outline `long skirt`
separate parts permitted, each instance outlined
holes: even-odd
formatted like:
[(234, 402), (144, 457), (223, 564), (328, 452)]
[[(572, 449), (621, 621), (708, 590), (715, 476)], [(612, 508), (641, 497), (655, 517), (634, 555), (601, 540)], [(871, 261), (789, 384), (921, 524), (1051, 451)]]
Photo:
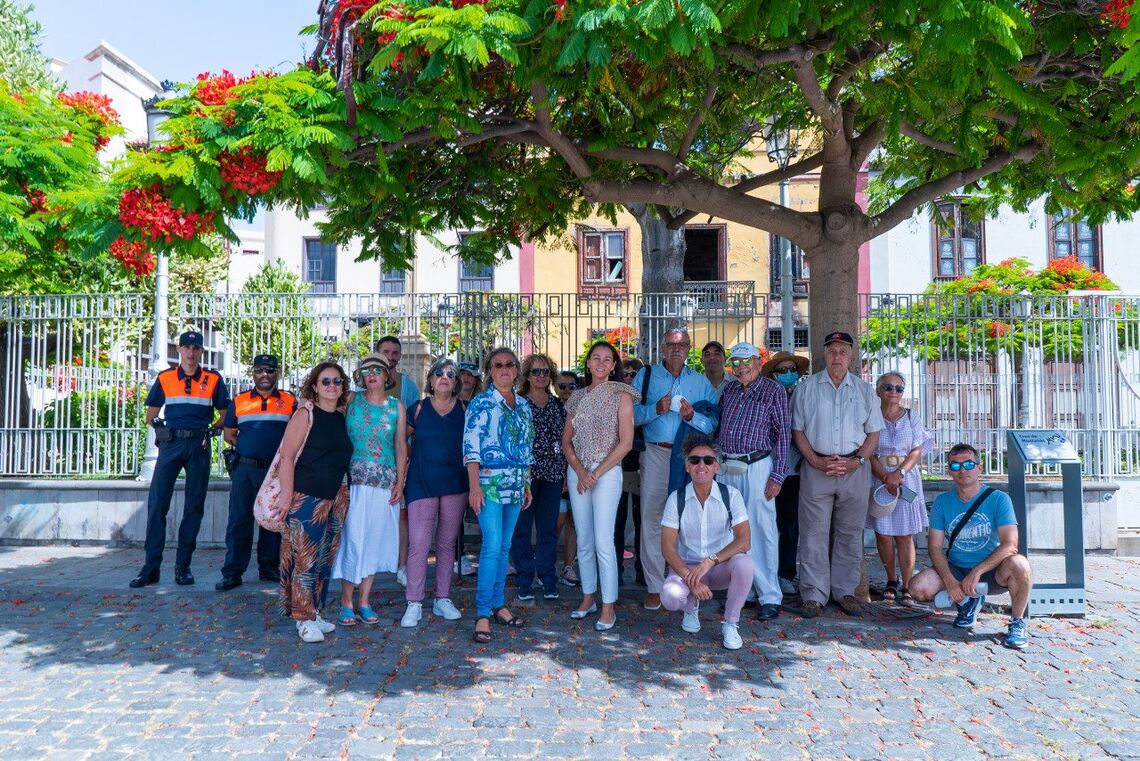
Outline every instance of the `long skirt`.
[(325, 604), (332, 563), (338, 552), (348, 501), (348, 486), (342, 486), (334, 499), (323, 499), (296, 492), (282, 537), (280, 565), (280, 603), (285, 615), (299, 621), (313, 620)]
[(395, 573), (398, 568), (400, 503), (390, 504), (391, 491), (386, 488), (352, 484), (350, 494), (344, 532), (332, 571), (332, 578), (345, 580), (357, 586), (364, 579), (380, 572)]

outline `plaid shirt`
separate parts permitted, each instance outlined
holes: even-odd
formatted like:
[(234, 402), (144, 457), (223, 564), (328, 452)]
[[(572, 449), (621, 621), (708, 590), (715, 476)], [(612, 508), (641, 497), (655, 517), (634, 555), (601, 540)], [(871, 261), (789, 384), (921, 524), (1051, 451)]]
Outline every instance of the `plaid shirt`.
[(759, 450), (771, 450), (773, 462), (770, 480), (781, 484), (786, 476), (791, 436), (791, 421), (787, 393), (782, 386), (769, 378), (759, 377), (746, 390), (741, 383), (726, 384), (721, 402), (719, 440), (724, 452), (730, 454), (746, 454)]

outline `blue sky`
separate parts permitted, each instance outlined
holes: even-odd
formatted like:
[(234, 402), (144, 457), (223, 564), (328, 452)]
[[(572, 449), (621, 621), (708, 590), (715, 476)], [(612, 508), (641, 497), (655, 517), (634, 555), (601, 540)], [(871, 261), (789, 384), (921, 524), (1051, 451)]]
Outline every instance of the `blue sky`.
[(286, 68), (305, 57), (313, 49), (313, 38), (298, 35), (300, 28), (315, 22), (319, 0), (153, 0), (145, 3), (134, 0), (31, 0), (33, 17), (43, 25), (42, 51), (48, 56), (70, 61), (83, 55), (105, 40), (159, 79), (190, 81), (200, 72), (227, 69), (237, 74), (268, 68)]

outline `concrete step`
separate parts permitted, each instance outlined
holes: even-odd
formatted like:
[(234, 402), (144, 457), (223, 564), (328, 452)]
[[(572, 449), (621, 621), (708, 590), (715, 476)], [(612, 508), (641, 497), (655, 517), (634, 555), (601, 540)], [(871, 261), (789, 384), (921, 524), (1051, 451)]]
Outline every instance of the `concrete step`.
[(1128, 529), (1126, 530), (1121, 530), (1118, 535), (1117, 555), (1123, 557), (1140, 557), (1140, 529)]

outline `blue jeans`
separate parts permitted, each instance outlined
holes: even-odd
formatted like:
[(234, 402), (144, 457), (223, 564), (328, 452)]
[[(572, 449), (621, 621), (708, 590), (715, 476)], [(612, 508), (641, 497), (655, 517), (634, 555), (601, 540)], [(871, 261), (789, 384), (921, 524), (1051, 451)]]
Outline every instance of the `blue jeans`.
[(477, 617), (487, 617), (491, 615), (492, 609), (502, 607), (505, 601), (504, 594), (511, 540), (520, 511), (522, 502), (505, 504), (485, 499), (478, 517), (482, 538), (475, 599)]
[[(531, 484), (533, 498), (531, 507), (519, 514), (511, 545), (511, 559), (516, 571), (517, 586), (520, 591), (532, 589), (536, 574), (546, 592), (557, 591), (557, 574), (555, 569), (557, 534), (557, 521), (563, 483), (534, 479)], [(531, 541), (532, 525), (537, 527), (537, 543)]]

